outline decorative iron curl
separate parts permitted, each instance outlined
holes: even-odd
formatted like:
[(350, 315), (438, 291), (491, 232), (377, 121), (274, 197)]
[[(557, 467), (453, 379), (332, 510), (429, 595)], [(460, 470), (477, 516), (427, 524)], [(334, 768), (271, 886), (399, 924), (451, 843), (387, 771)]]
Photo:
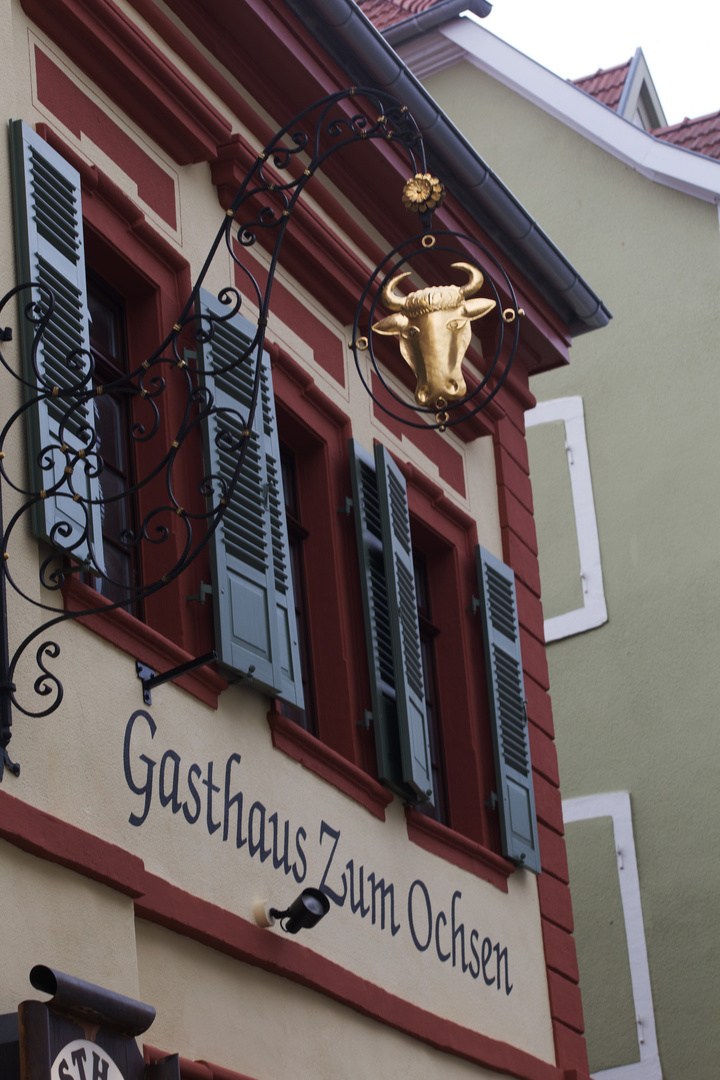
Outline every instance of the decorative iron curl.
[[(476, 239), (468, 235), (441, 230), (417, 235), (398, 245), (378, 264), (366, 283), (356, 311), (350, 345), (359, 377), (368, 393), (383, 412), (407, 426), (440, 430), (455, 426), (485, 409), (497, 395), (509, 374), (518, 347), (520, 310), (510, 279), (502, 266), (490, 251)], [(459, 400), (436, 408), (410, 403), (392, 387), (377, 360), (373, 345), (373, 325), (376, 320), (376, 311), (386, 284), (414, 259), (426, 255), (428, 249), (457, 256), (458, 261), (468, 262), (468, 251), (465, 245), (473, 246), (485, 262), (475, 261), (496, 304), (495, 315), (498, 326), (494, 353), (484, 364), (484, 373), (479, 380), (471, 378), (475, 385)], [(384, 400), (375, 393), (360, 354), (367, 352), (372, 372), (386, 392)], [(502, 293), (486, 268), (489, 262), (502, 282)], [(507, 326), (511, 327), (509, 344)]]
[[(101, 387), (92, 354), (74, 349), (49, 373), (44, 366), (44, 346), (58, 312), (56, 298), (44, 282), (19, 284), (0, 301), (0, 367), (15, 380), (25, 398), (0, 430), (0, 489), (13, 492), (13, 513), (5, 527), (0, 497), (0, 604), (4, 616), (0, 628), (0, 781), (6, 768), (18, 776), (19, 768), (8, 756), (13, 707), (30, 718), (49, 716), (64, 698), (61, 681), (49, 668), (61, 650), (46, 634), (63, 623), (143, 602), (177, 578), (209, 544), (231, 503), (246, 460), (261, 389), (261, 360), (272, 292), (282, 240), (305, 186), (333, 153), (357, 142), (380, 140), (393, 143), (406, 155), (410, 175), (428, 172), (423, 141), (413, 117), (398, 99), (372, 88), (358, 87), (332, 94), (301, 111), (273, 137), (254, 162), (227, 209), (190, 294), (171, 329), (151, 354), (127, 373)], [(9, 557), (16, 536), (22, 544), (33, 508), (44, 499), (70, 500), (80, 508), (78, 529), (68, 532), (61, 523), (52, 528), (56, 549), (40, 566), (40, 584), (51, 602), (68, 579), (88, 574), (100, 585), (122, 593), (119, 599), (98, 598), (89, 608), (59, 612), (56, 606), (23, 589)], [(123, 499), (135, 499), (141, 493), (154, 504), (134, 527), (121, 529), (118, 538), (127, 548), (169, 551), (164, 572), (154, 580), (128, 586), (111, 578), (93, 536), (93, 516)], [(102, 492), (104, 466), (97, 437), (87, 419), (102, 394), (134, 405), (129, 437), (135, 445), (153, 446), (152, 466), (123, 493)], [(236, 276), (258, 312), (254, 337), (239, 353), (205, 371), (197, 355), (242, 308), (241, 290), (231, 284), (218, 293), (222, 313), (201, 311), (200, 294), (219, 248), (229, 251)], [(216, 443), (233, 462), (230, 476), (210, 471), (198, 480), (196, 506), (183, 507), (176, 492), (176, 479), (196, 429), (214, 415), (218, 419)], [(58, 441), (43, 444), (37, 459), (43, 488), (26, 482), (21, 464), (13, 476), (7, 466), (14, 427), (30, 418), (37, 407), (52, 407)], [(252, 374), (250, 395), (240, 414), (231, 409), (243, 436), (232, 436), (222, 422), (229, 409), (218, 406), (203, 377), (227, 375), (244, 364)], [(6, 589), (50, 616), (9, 655)], [(12, 340), (12, 329), (3, 329), (5, 308), (16, 299), (29, 326), (32, 344), (27, 369), (19, 372), (2, 354), (2, 345)], [(35, 712), (16, 701), (15, 671), (20, 660), (39, 638), (34, 660), (40, 672), (33, 682), (33, 693), (49, 702)], [(380, 265), (363, 293), (352, 338), (357, 343), (360, 314), (369, 306), (371, 322), (378, 299), (369, 300), (372, 283), (380, 274), (381, 284), (411, 257), (400, 244)], [(260, 237), (275, 237), (264, 288), (243, 261), (243, 255)], [(484, 380), (467, 397), (465, 411), (478, 412), (496, 392), (507, 373), (496, 374), (499, 350)], [(161, 423), (171, 388), (173, 395), (173, 425), (169, 445), (160, 445), (160, 438), (168, 438), (168, 423)], [(498, 263), (482, 248), (484, 258), (496, 266), (504, 280), (503, 292), (517, 311), (513, 290)], [(416, 414), (423, 410), (402, 403), (378, 370), (371, 347), (372, 365), (392, 398)], [(87, 481), (98, 477), (100, 498), (87, 496)], [(420, 215), (421, 227), (429, 231), (431, 212)], [(356, 364), (366, 388), (371, 392), (355, 351)], [(378, 402), (392, 416), (408, 421)]]

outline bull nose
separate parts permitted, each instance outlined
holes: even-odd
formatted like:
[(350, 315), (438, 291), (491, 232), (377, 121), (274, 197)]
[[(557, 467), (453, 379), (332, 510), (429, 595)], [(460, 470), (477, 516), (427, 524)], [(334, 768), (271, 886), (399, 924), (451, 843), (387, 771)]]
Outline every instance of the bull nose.
[(426, 384), (417, 387), (416, 398), (419, 404), (425, 405), (430, 395), (430, 387)]

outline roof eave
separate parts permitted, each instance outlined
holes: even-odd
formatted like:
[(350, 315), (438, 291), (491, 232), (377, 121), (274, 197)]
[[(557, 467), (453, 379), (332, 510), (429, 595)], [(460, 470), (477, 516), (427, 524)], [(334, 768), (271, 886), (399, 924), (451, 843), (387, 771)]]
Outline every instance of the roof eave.
[(459, 17), (463, 11), (470, 11), (481, 19), (487, 17), (492, 10), (492, 4), (485, 0), (441, 0), (425, 11), (395, 24), (389, 27), (382, 32), (384, 38), (394, 47), (432, 30), (446, 22)]
[(445, 179), (450, 179), (454, 197), (493, 238), (566, 325), (572, 336), (605, 326), (612, 316), (601, 300), (477, 153), (352, 0), (284, 0), (354, 83), (364, 83), (393, 94), (408, 106), (423, 136), (428, 154), (442, 165)]

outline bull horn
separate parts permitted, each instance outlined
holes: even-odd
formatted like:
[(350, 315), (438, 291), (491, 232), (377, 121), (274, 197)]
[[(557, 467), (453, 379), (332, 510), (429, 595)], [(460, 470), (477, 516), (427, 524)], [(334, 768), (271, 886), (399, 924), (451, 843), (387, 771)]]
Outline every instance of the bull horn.
[(476, 266), (463, 262), (458, 262), (451, 265), (455, 268), (462, 269), (468, 273), (469, 279), (466, 285), (458, 287), (463, 299), (476, 293), (482, 286), (484, 279), (483, 275)]
[(384, 287), (382, 291), (382, 302), (386, 309), (391, 312), (398, 312), (402, 310), (406, 299), (403, 295), (399, 294), (394, 291), (396, 284), (401, 280), (409, 276), (411, 272), (404, 272), (393, 277)]

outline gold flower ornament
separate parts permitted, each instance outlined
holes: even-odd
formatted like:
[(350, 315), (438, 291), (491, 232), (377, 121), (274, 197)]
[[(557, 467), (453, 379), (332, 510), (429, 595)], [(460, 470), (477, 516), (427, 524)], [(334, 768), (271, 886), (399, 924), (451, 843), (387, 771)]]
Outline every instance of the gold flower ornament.
[(445, 188), (439, 179), (428, 173), (422, 174), (418, 173), (406, 182), (403, 189), (402, 202), (406, 209), (413, 212), (420, 213), (434, 210), (442, 203), (445, 193)]

